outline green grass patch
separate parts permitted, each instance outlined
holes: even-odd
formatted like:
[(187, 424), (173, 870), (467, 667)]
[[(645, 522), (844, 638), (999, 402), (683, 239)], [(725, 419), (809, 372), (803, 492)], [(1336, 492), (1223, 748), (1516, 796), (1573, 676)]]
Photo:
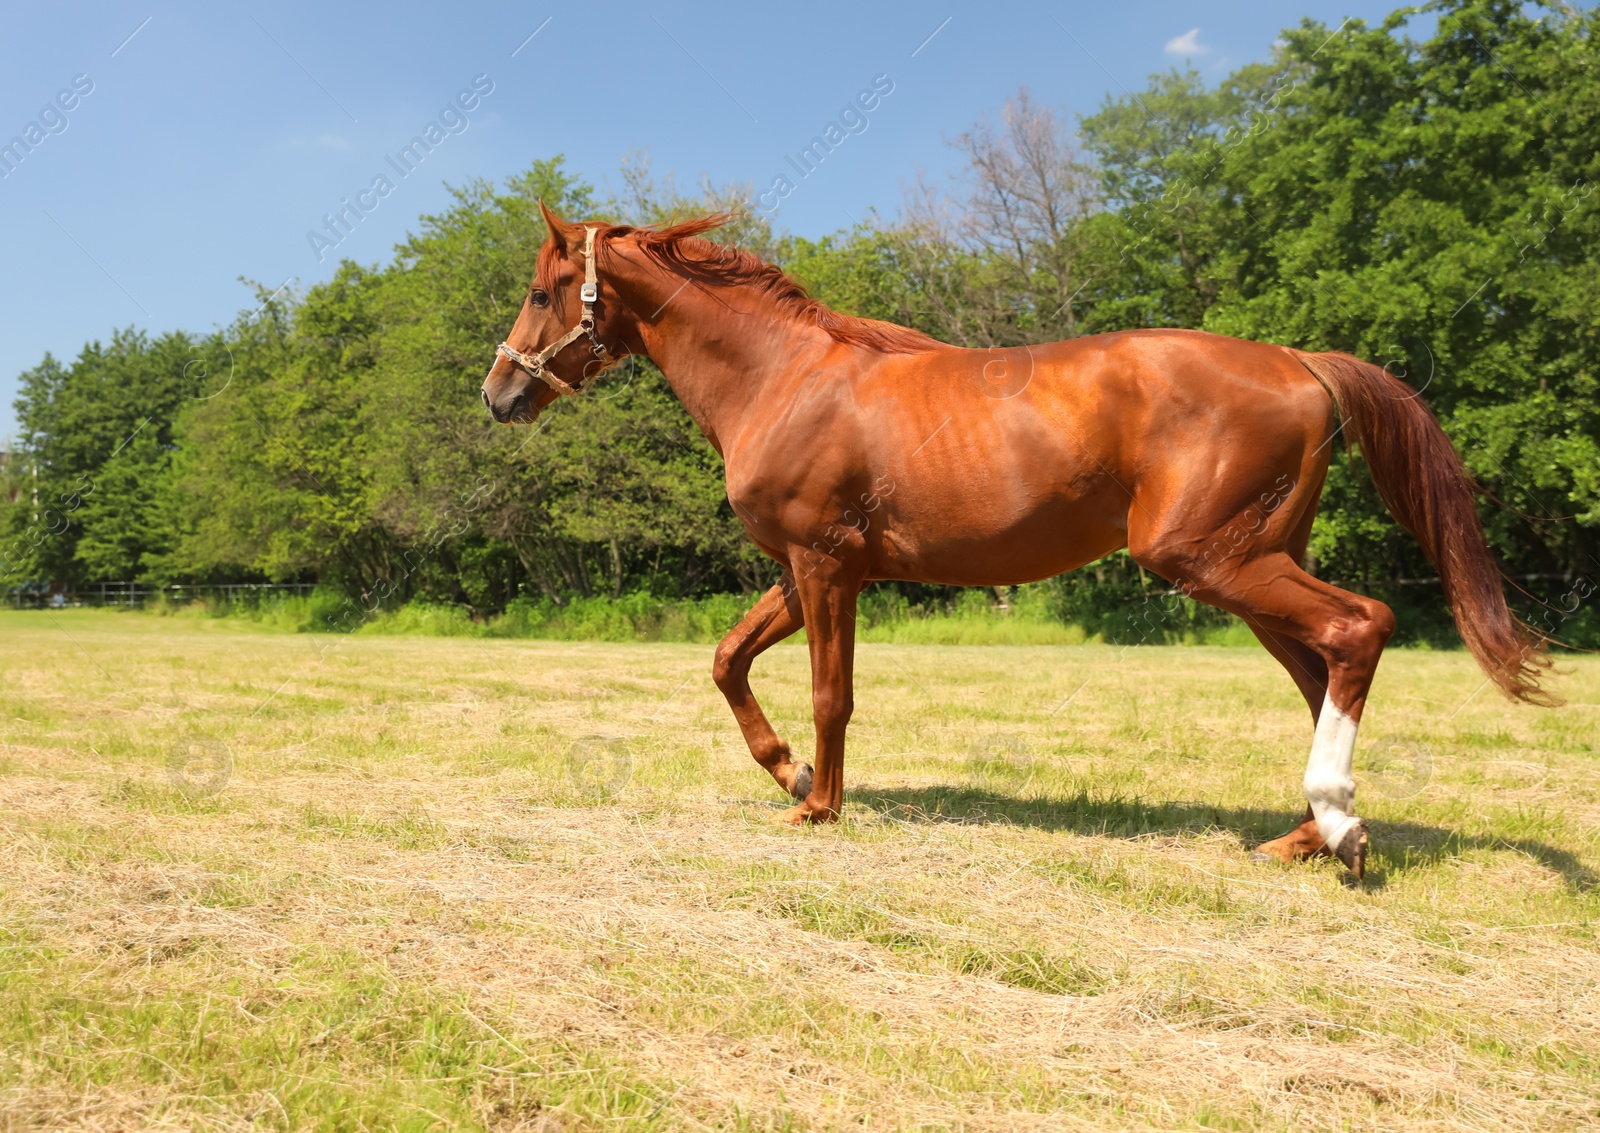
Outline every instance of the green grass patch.
[(676, 1085), (645, 1081), (595, 1049), (581, 1044), (513, 1038), (510, 1024), (489, 1022), (465, 998), (397, 984), (362, 956), (345, 950), (308, 947), (253, 975), (205, 969), (206, 955), (192, 951), (168, 952), (153, 969), (118, 972), (116, 963), (76, 963), (13, 928), (0, 937), (0, 1087), (12, 1092), (11, 1113), (27, 1119), (32, 1098), (36, 1123), (46, 1126), (70, 1111), (72, 1100), (107, 1088), (138, 1098), (136, 1124), (160, 1124), (165, 1114), (208, 1114), (218, 1122), (247, 1122), (271, 1129), (343, 1131), (502, 1127), (548, 1115), (572, 1128), (646, 1129), (672, 1096)]

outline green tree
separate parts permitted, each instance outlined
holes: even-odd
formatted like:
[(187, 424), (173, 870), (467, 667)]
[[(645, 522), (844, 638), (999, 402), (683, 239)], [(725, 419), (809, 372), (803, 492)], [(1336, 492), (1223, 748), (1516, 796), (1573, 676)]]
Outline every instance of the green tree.
[[(633, 359), (587, 397), (549, 409), (536, 435), (498, 427), (483, 413), (477, 390), (496, 343), (514, 321), (545, 237), (539, 200), (570, 216), (617, 215), (557, 161), (540, 162), (501, 189), (479, 182), (456, 191), (450, 210), (423, 220), (387, 268), (343, 264), (332, 281), (233, 329), (234, 341), (209, 344), (230, 354), (232, 387), (191, 411), (167, 500), (185, 518), (179, 547), (162, 566), (195, 574), (248, 571), (274, 577), (314, 574), (350, 592), (398, 602), (416, 597), (496, 609), (524, 590), (560, 598), (644, 586), (674, 594), (759, 585), (758, 565), (745, 547), (723, 495), (720, 462), (649, 364)], [(635, 177), (634, 193), (662, 217), (691, 208)]]
[(177, 420), (190, 400), (194, 343), (187, 335), (172, 333), (154, 340), (133, 328), (115, 333), (109, 344), (91, 343), (69, 367), (47, 356), (39, 366), (22, 375), (16, 407), (21, 427), (15, 469), (26, 477), (25, 492), (3, 516), (7, 537), (5, 585), (55, 580), (76, 582), (136, 580), (144, 575), (146, 556), (163, 552), (175, 537), (156, 501), (156, 488), (170, 468)]
[[(1595, 572), (1600, 475), (1597, 331), (1592, 309), (1600, 252), (1595, 136), (1600, 135), (1594, 12), (1533, 8), (1507, 0), (1448, 0), (1428, 6), (1439, 22), (1425, 43), (1403, 35), (1414, 9), (1402, 9), (1375, 28), (1353, 20), (1337, 30), (1309, 22), (1286, 33), (1272, 63), (1244, 68), (1212, 90), (1191, 73), (1156, 76), (1144, 93), (1114, 100), (1081, 123), (1085, 143), (1099, 163), (1108, 210), (1085, 221), (1097, 282), (1085, 296), (1085, 327), (1101, 330), (1143, 325), (1189, 326), (1314, 350), (1339, 349), (1383, 364), (1421, 389), (1491, 498), (1482, 511), (1493, 542), (1511, 573), (1567, 577)], [(1407, 604), (1395, 580), (1431, 576), (1431, 568), (1378, 502), (1365, 475), (1335, 461), (1311, 546), (1319, 573), (1372, 586)]]
[[(1595, 14), (1558, 9), (1531, 14), (1509, 0), (1462, 0), (1437, 5), (1438, 31), (1423, 44), (1397, 36), (1407, 9), (1372, 30), (1353, 22), (1341, 35), (1312, 24), (1285, 34), (1288, 66), (1302, 78), (1267, 128), (1253, 132), (1223, 158), (1219, 171), (1231, 264), (1204, 324), (1210, 329), (1315, 349), (1343, 349), (1387, 365), (1422, 389), (1475, 474), (1505, 506), (1483, 512), (1500, 552), (1515, 572), (1571, 574), (1595, 571), (1595, 526), (1600, 523), (1600, 341), (1592, 305), (1600, 262), (1600, 161), (1592, 141), (1600, 132), (1600, 91), (1595, 84)], [(1340, 471), (1315, 542), (1319, 562), (1339, 576), (1389, 578), (1427, 573), (1425, 563), (1370, 497)]]

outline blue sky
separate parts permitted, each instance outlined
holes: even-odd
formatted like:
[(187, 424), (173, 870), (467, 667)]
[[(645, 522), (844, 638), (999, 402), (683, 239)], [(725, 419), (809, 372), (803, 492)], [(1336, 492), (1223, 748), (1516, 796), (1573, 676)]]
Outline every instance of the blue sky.
[[(0, 183), (7, 267), (0, 282), (0, 437), (12, 430), (16, 375), (50, 351), (66, 359), (119, 326), (209, 331), (255, 303), (239, 278), (303, 288), (329, 277), (338, 256), (381, 263), (421, 215), (444, 207), (447, 183), (503, 178), (556, 153), (605, 191), (626, 154), (647, 150), (655, 173), (765, 186), (848, 100), (882, 74), (894, 85), (859, 133), (781, 203), (778, 226), (811, 237), (846, 227), (872, 210), (891, 217), (919, 170), (938, 175), (953, 167), (945, 140), (996, 109), (1022, 85), (1072, 118), (1188, 59), (1211, 80), (1267, 54), (1279, 30), (1307, 15), (1335, 29), (1349, 15), (1377, 22), (1396, 4), (1350, 0), (1265, 3), (850, 4), (532, 4), (412, 5), (94, 3), (13, 7), (5, 15), (7, 66), (0, 74), (0, 146), (35, 122), (40, 143)], [(386, 162), (479, 75), (494, 86), (412, 176), (396, 177)], [(386, 171), (397, 184), (320, 263), (306, 235)], [(44, 112), (75, 79), (90, 92)]]

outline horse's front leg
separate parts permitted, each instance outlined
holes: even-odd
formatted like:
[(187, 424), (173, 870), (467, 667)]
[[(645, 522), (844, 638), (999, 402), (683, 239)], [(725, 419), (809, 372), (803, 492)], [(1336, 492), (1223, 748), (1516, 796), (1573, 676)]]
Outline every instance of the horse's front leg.
[(852, 679), (857, 600), (864, 572), (860, 565), (847, 560), (803, 552), (797, 547), (791, 557), (808, 637), (813, 681), (813, 707), (816, 741), (813, 782), (809, 794), (782, 816), (789, 823), (837, 821), (843, 806), (843, 767), (846, 729), (853, 709)]
[(810, 765), (793, 761), (788, 745), (780, 739), (750, 689), (749, 674), (754, 659), (766, 649), (796, 632), (802, 625), (801, 607), (791, 573), (786, 570), (781, 580), (766, 593), (723, 640), (716, 651), (712, 677), (728, 701), (752, 756), (793, 797), (804, 800), (811, 790), (814, 773)]

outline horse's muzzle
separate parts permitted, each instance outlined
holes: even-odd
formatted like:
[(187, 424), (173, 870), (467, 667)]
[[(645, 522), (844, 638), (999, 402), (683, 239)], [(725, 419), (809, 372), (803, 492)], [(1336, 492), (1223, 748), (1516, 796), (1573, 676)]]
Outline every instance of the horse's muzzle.
[[(495, 381), (492, 373), (490, 377), (483, 379), (483, 403), (492, 417), (503, 424), (527, 424), (540, 415), (533, 404), (533, 397), (526, 381)], [(490, 395), (490, 386), (496, 387), (496, 395)]]
[(493, 402), (486, 388), (481, 391), (482, 400), (496, 421), (503, 424), (508, 424), (520, 422), (525, 423), (534, 419), (528, 412), (528, 397), (526, 391), (519, 392), (503, 405), (499, 405)]

